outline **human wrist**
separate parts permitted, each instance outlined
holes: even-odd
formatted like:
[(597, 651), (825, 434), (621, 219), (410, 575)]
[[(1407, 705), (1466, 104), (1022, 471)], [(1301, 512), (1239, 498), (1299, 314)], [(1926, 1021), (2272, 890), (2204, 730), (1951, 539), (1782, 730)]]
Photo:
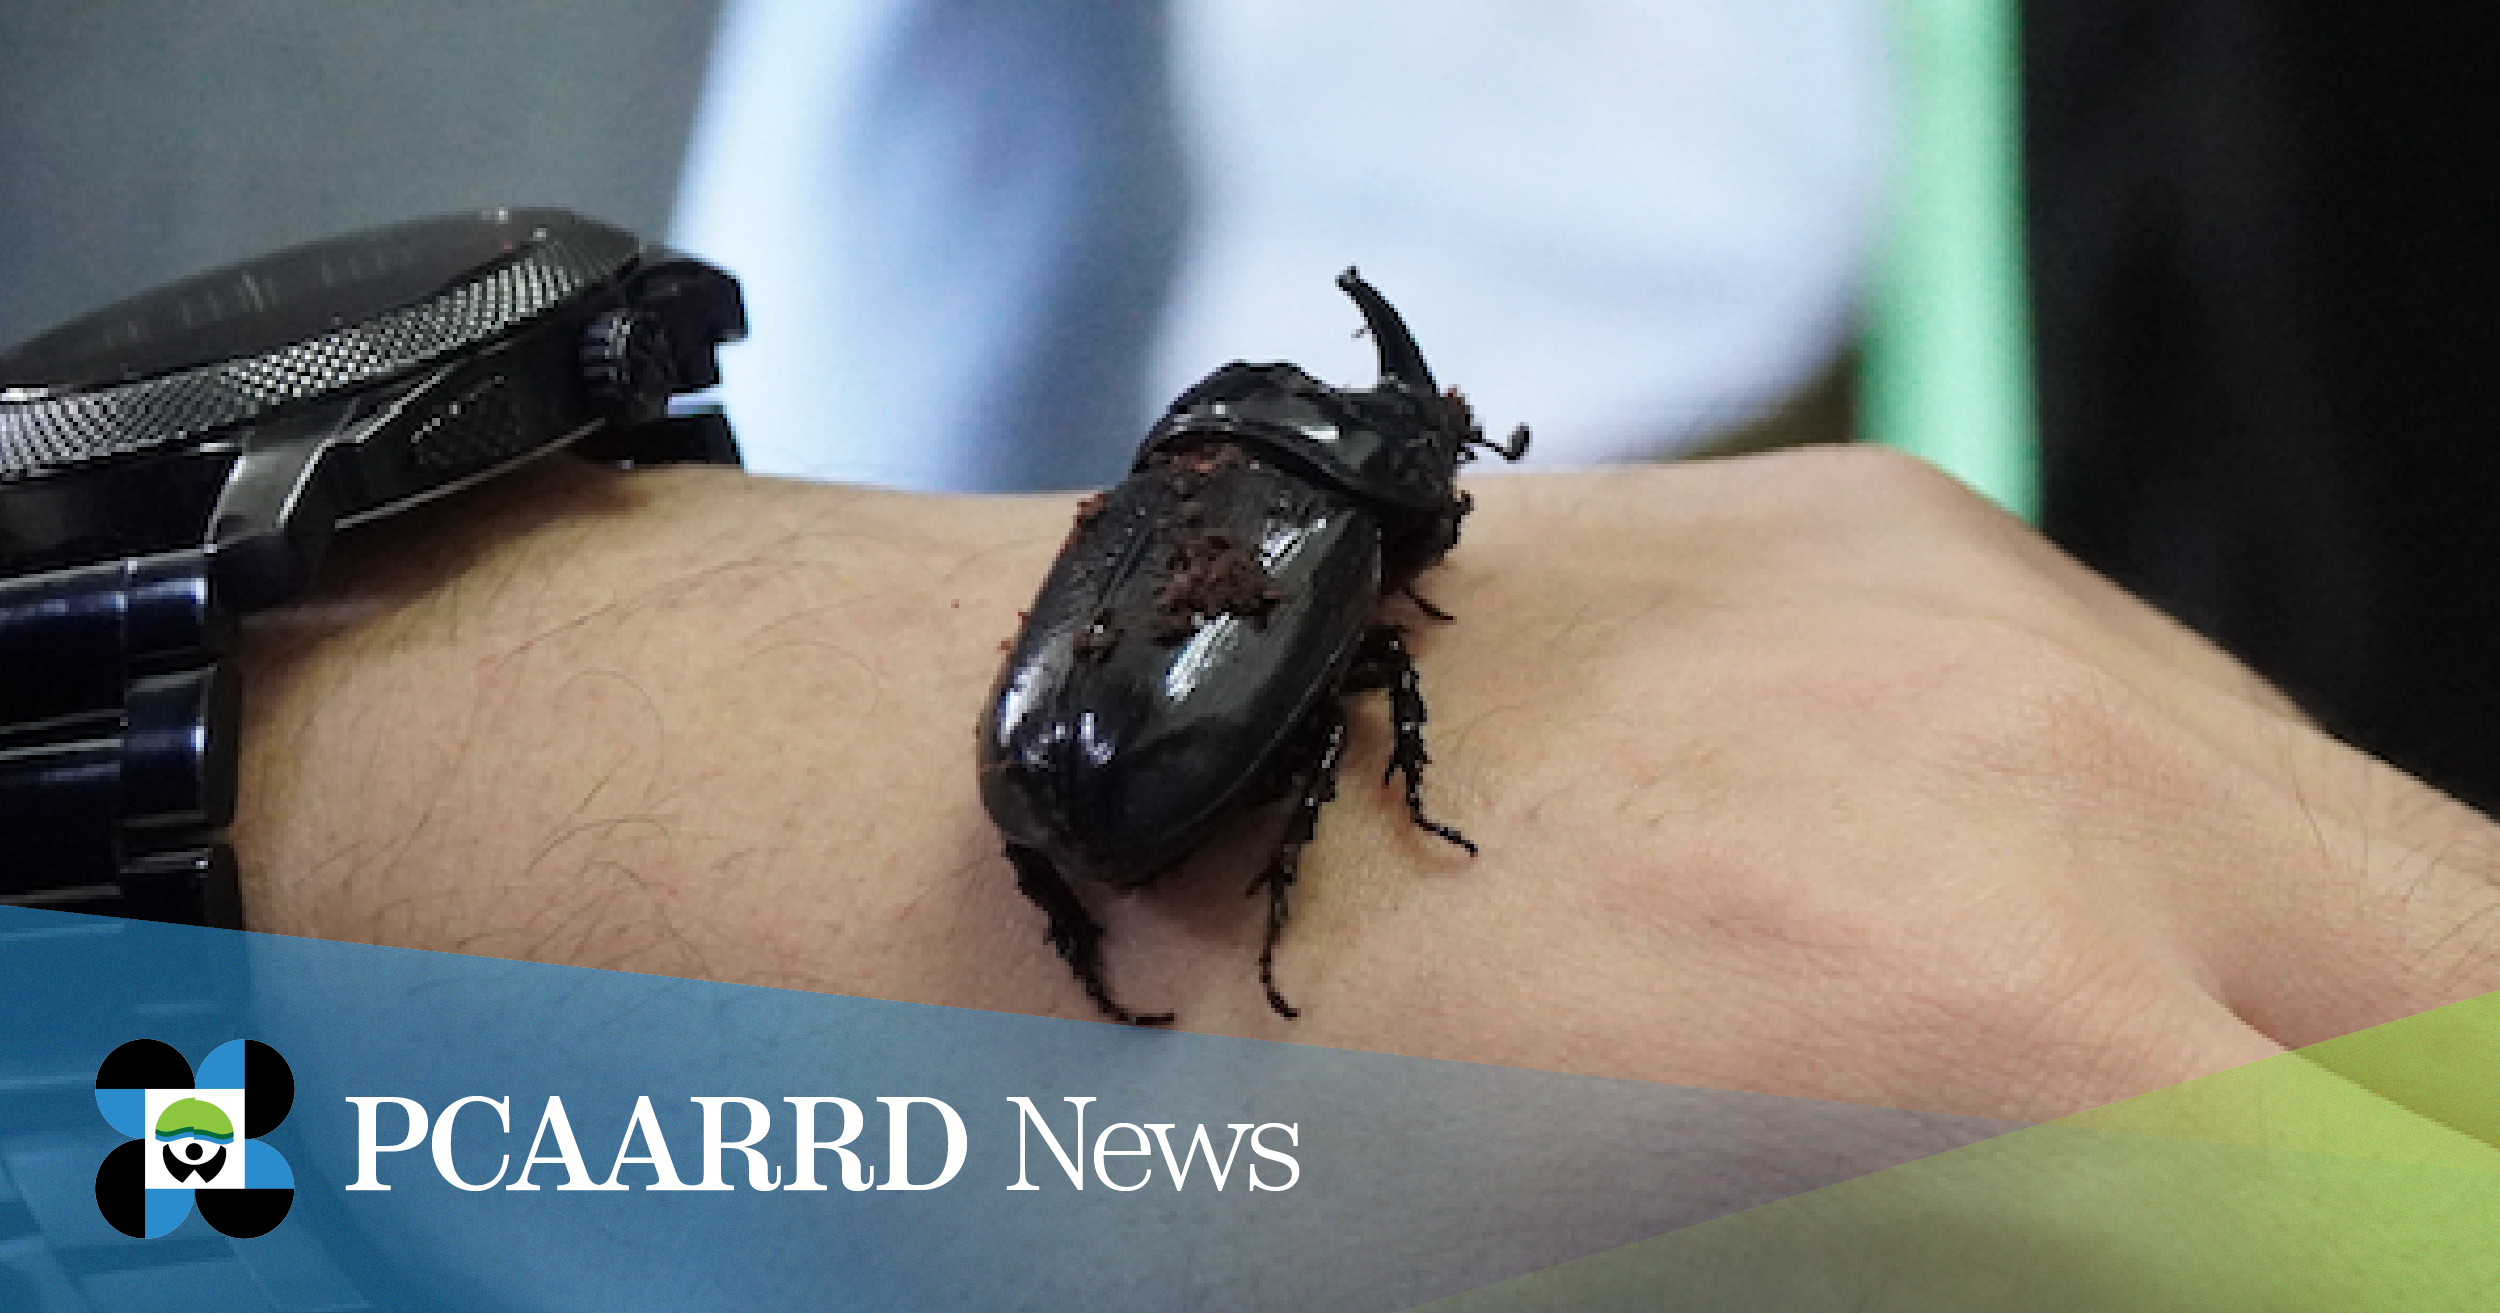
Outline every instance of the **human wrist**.
[(241, 811), (234, 829), (252, 926), (291, 933), (728, 978), (784, 980), (798, 964), (712, 942), (795, 897), (840, 833), (809, 833), (807, 793), (851, 787), (849, 729), (896, 684), (880, 668), (941, 646), (925, 624), (894, 626), (933, 585), (897, 538), (917, 518), (930, 545), (954, 530), (938, 502), (692, 470), (623, 474), (551, 464), (460, 502), (429, 507), (377, 537), (344, 539), (313, 600), (254, 624), (245, 644), (248, 702)]

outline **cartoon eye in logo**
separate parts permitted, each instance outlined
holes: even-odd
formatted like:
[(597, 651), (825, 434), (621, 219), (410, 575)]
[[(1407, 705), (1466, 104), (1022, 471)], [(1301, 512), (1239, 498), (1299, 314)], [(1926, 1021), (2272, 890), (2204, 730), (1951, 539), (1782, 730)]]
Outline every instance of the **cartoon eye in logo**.
[(107, 1155), (96, 1177), (96, 1202), (106, 1221), (132, 1237), (152, 1238), (172, 1232), (196, 1207), (205, 1221), (221, 1233), (241, 1239), (259, 1236), (278, 1226), (291, 1208), (294, 1182), (285, 1158), (259, 1138), (276, 1129), (290, 1110), (295, 1092), (291, 1070), (275, 1049), (258, 1041), (234, 1040), (209, 1053), (196, 1074), (178, 1051), (158, 1040), (133, 1040), (115, 1049), (98, 1069), (96, 1093), (99, 1110), (115, 1129), (132, 1138)]

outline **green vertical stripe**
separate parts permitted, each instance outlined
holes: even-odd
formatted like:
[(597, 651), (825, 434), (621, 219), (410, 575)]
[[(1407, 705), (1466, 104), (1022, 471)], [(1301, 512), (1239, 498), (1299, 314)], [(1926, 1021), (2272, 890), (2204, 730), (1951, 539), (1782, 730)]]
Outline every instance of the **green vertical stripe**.
[(2038, 475), (2023, 257), (2018, 16), (2012, 0), (1902, 0), (1897, 10), (1898, 126), (1887, 238), (1873, 293), (1864, 380), (1866, 437), (1921, 455), (2025, 519), (2037, 519)]

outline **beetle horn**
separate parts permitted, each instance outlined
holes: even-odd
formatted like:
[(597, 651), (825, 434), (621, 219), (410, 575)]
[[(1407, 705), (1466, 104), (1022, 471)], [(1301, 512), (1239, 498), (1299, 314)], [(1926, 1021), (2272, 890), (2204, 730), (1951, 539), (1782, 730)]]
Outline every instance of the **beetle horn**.
[(1439, 397), (1439, 390), (1410, 331), (1398, 312), (1350, 266), (1339, 277), (1336, 284), (1358, 304), (1377, 349), (1383, 379), (1398, 381), (1428, 397)]

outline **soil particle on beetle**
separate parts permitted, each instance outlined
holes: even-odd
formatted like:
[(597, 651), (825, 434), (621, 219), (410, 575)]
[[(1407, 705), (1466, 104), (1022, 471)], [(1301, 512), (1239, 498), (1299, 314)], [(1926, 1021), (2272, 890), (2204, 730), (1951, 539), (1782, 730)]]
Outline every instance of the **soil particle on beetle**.
[(1244, 616), (1261, 623), (1283, 595), (1273, 585), (1257, 554), (1220, 530), (1202, 527), (1183, 529), (1176, 544), (1169, 577), (1156, 593), (1156, 640), (1169, 646), (1191, 635), (1203, 620), (1226, 614)]
[(1228, 442), (1208, 442), (1156, 453), (1149, 459), (1148, 468), (1160, 472), (1185, 506), (1195, 499), (1217, 475), (1234, 469), (1257, 468), (1257, 464), (1238, 445)]
[(1461, 438), (1463, 447), (1469, 440), (1482, 441), (1482, 430), (1480, 424), (1475, 418), (1471, 407), (1459, 388), (1451, 386), (1444, 391), (1444, 399)]
[(1258, 464), (1232, 443), (1209, 443), (1161, 453), (1150, 459), (1150, 467), (1160, 471), (1179, 500), (1174, 512), (1175, 541), (1166, 579), (1155, 593), (1154, 638), (1166, 647), (1184, 640), (1210, 619), (1226, 614), (1241, 615), (1261, 623), (1281, 598), (1256, 551), (1207, 523), (1208, 511), (1200, 496), (1217, 476), (1229, 470), (1258, 468)]
[(1080, 661), (1098, 661), (1104, 659), (1117, 645), (1121, 631), (1113, 622), (1111, 610), (1105, 606), (1093, 616), (1087, 627), (1078, 633), (1072, 643), (1073, 653)]
[(1062, 541), (1061, 550), (1062, 555), (1074, 545), (1080, 535), (1100, 517), (1108, 500), (1107, 493), (1098, 492), (1088, 495), (1079, 501), (1071, 524)]

